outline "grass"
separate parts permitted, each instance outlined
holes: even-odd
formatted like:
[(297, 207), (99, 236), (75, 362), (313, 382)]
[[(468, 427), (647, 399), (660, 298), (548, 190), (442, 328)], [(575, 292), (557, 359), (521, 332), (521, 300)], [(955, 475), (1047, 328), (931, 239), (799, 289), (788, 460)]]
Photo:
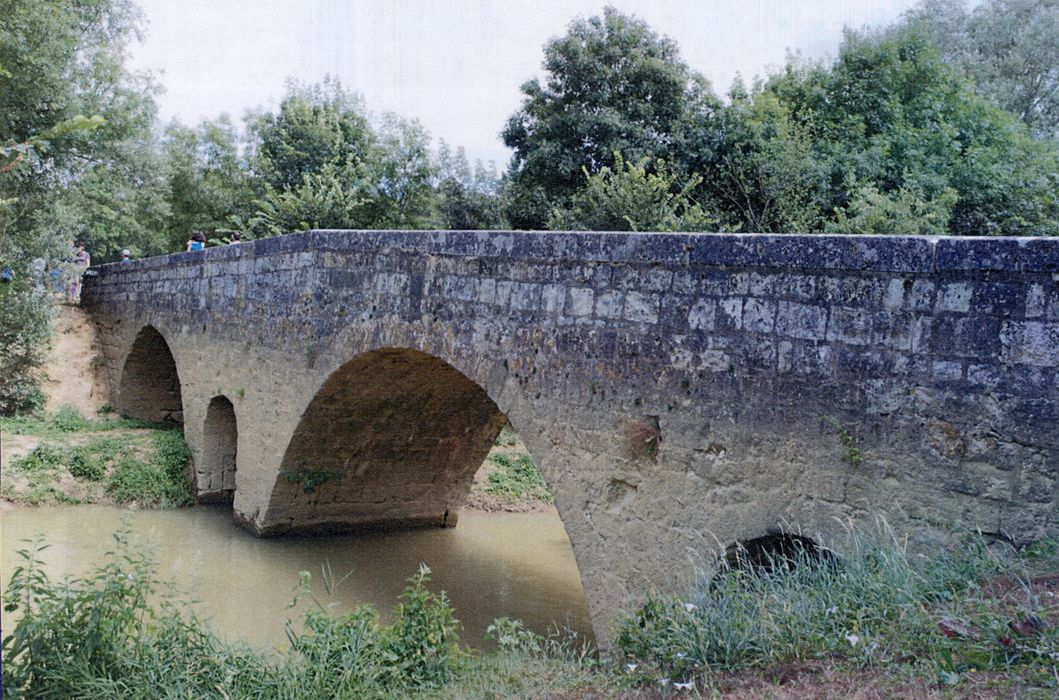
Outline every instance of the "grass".
[(109, 410), (101, 412), (100, 418), (90, 420), (83, 417), (71, 406), (62, 406), (54, 412), (49, 413), (20, 415), (3, 419), (2, 426), (5, 433), (13, 435), (27, 435), (45, 438), (63, 438), (73, 433), (96, 432), (131, 429), (171, 429), (173, 425), (153, 423), (125, 417), (111, 417)]
[[(29, 454), (12, 461), (0, 479), (0, 493), (5, 499), (30, 505), (73, 503), (110, 502), (148, 507), (172, 507), (186, 505), (192, 501), (187, 472), (190, 453), (179, 431), (169, 426), (143, 430), (148, 424), (127, 419), (88, 421), (72, 410), (61, 409), (54, 414), (42, 417), (23, 417), (4, 423), (5, 433), (29, 435), (43, 439)], [(139, 429), (137, 433), (94, 437), (81, 445), (68, 445), (70, 437), (131, 428)]]
[(488, 475), (485, 492), (510, 502), (525, 500), (534, 500), (551, 503), (552, 497), (539, 471), (528, 454), (515, 455), (500, 453), (492, 453), (488, 458), (494, 468)]
[[(1008, 674), (1033, 687), (1059, 691), (1059, 600), (1036, 587), (1031, 573), (1035, 566), (1059, 572), (1054, 543), (1044, 543), (1035, 551), (996, 556), (979, 537), (931, 558), (915, 555), (883, 525), (875, 532), (851, 531), (834, 564), (776, 562), (773, 574), (731, 569), (706, 576), (683, 597), (651, 598), (623, 625), (618, 643), (638, 681), (645, 684), (664, 680), (714, 688), (729, 674), (794, 664), (826, 663), (855, 671), (889, 669), (946, 686), (958, 686), (977, 672)], [(1017, 594), (1003, 605), (990, 591), (994, 581), (1006, 580)]]

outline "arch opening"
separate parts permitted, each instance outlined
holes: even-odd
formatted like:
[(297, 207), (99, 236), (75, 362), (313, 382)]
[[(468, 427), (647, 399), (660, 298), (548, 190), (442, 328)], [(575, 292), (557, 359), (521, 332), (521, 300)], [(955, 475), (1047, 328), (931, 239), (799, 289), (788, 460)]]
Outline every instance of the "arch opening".
[(215, 396), (208, 406), (203, 429), (203, 444), (200, 462), (195, 468), (195, 478), (198, 503), (218, 503), (231, 504), (236, 486), (236, 472), (238, 441), (238, 430), (236, 416), (232, 402), (226, 396)]
[(724, 554), (725, 569), (745, 571), (756, 574), (769, 574), (802, 566), (819, 566), (837, 563), (837, 558), (831, 550), (809, 537), (803, 535), (779, 531), (769, 533), (761, 537), (735, 542), (727, 547)]
[(118, 399), (119, 413), (145, 421), (183, 426), (183, 412), (181, 386), (174, 358), (164, 337), (153, 326), (147, 325), (139, 332), (125, 361), (119, 386)]
[(412, 349), (388, 348), (360, 354), (335, 371), (325, 382), (303, 414), (284, 455), (264, 523), (256, 529), (268, 535), (296, 531), (338, 531), (456, 525), (458, 515), (476, 474), (507, 419), (482, 387), (439, 358)]

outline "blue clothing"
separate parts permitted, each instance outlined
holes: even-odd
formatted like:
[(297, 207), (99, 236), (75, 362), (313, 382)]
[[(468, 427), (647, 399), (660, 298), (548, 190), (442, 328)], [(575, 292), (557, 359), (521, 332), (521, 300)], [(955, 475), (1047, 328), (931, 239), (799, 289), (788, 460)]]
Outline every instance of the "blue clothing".
[(205, 243), (201, 241), (191, 241), (190, 251), (201, 250), (205, 248)]

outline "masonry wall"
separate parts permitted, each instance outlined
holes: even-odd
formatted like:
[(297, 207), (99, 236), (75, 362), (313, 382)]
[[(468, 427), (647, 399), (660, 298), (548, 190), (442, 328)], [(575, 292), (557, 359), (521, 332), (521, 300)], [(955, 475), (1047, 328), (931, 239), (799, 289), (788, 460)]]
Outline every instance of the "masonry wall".
[[(693, 560), (737, 539), (756, 537), (781, 524), (826, 537), (845, 519), (869, 521), (878, 515), (921, 538), (976, 527), (1024, 542), (1059, 532), (1059, 239), (1040, 239), (492, 232), (399, 232), (320, 231), (100, 268), (85, 286), (84, 302), (100, 322), (112, 385), (118, 387), (125, 357), (139, 329), (150, 323), (167, 339), (181, 379), (186, 436), (198, 457), (207, 405), (218, 394), (232, 401), (239, 425), (235, 509), (238, 518), (258, 532), (293, 526), (317, 506), (294, 504), (281, 480), (279, 465), (306, 409), (329, 377), (362, 352), (405, 347), (440, 358), (480, 386), (523, 436), (552, 490), (575, 551), (598, 634), (606, 640), (613, 619), (648, 591), (679, 587)], [(401, 507), (402, 483), (386, 497)], [(328, 518), (339, 524), (341, 508), (330, 508)]]

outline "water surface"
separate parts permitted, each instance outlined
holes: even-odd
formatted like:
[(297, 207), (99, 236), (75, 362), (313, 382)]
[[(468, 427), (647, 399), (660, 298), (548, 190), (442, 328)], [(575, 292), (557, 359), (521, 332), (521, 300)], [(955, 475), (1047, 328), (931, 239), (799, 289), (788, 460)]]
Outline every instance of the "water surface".
[[(256, 538), (232, 523), (230, 509), (202, 507), (160, 511), (133, 511), (103, 506), (65, 506), (6, 510), (0, 515), (3, 586), (7, 586), (22, 540), (43, 532), (49, 545), (43, 556), (49, 576), (82, 575), (97, 565), (114, 543), (112, 535), (126, 519), (155, 552), (160, 578), (174, 582), (200, 600), (198, 611), (227, 639), (242, 638), (259, 647), (283, 647), (287, 643), (284, 624), (288, 618), (299, 619), (307, 604), (289, 610), (300, 570), (313, 574), (313, 591), (318, 601), (342, 613), (361, 603), (371, 603), (384, 613), (390, 612), (406, 582), (423, 561), (433, 570), (432, 590), (446, 590), (463, 625), (461, 640), (481, 648), (486, 626), (497, 616), (520, 618), (531, 628), (542, 633), (555, 624), (568, 626), (581, 636), (592, 635), (584, 595), (567, 535), (555, 511), (529, 514), (463, 512), (456, 528), (331, 537)], [(324, 590), (320, 568), (327, 563), (338, 579), (350, 573), (330, 597)]]

